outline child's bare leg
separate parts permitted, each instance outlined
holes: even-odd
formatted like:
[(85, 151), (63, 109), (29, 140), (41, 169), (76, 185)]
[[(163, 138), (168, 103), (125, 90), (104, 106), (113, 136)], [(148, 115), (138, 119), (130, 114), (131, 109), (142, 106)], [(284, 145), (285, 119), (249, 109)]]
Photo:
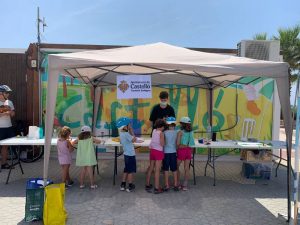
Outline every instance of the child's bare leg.
[(155, 188), (158, 189), (159, 187), (159, 186), (160, 170), (162, 162), (162, 160), (156, 160), (155, 163)]
[(189, 174), (190, 176), (189, 169), (190, 160), (185, 160), (184, 163), (184, 170), (185, 172), (184, 179), (186, 183), (189, 179)]
[(165, 186), (166, 187), (168, 188), (169, 186), (169, 171), (164, 171), (164, 174)]
[(93, 186), (94, 186), (94, 179), (93, 170), (93, 166), (89, 166), (87, 167), (87, 171), (90, 181), (90, 185)]
[(180, 167), (182, 160), (177, 160), (177, 182), (180, 183)]
[(69, 165), (65, 165), (67, 166), (67, 170), (66, 181), (70, 182), (71, 181), (69, 172), (70, 164), (67, 164)]
[(62, 169), (62, 182), (65, 183), (67, 179), (67, 165), (61, 165)]
[(122, 178), (122, 182), (126, 182), (127, 176), (129, 174), (124, 172)]
[(174, 186), (175, 187), (179, 186), (178, 185), (178, 173), (179, 172), (175, 171), (173, 172)]
[(133, 183), (133, 174), (132, 173), (128, 173), (127, 178), (128, 183), (131, 184)]
[(150, 185), (150, 180), (152, 172), (154, 168), (155, 161), (154, 160), (150, 160), (150, 164), (149, 168), (147, 172), (146, 183), (147, 186)]
[(80, 174), (80, 186), (83, 186), (84, 184), (84, 180), (86, 172), (86, 167), (82, 167)]

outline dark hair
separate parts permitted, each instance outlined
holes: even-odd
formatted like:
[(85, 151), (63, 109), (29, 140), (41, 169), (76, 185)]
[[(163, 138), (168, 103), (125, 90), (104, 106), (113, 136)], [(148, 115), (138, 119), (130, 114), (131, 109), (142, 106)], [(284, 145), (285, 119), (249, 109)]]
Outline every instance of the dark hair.
[(164, 91), (162, 91), (161, 93), (160, 91), (159, 98), (162, 99), (167, 99), (169, 96), (168, 92)]
[(168, 131), (170, 126), (176, 127), (176, 123), (167, 124), (167, 122), (165, 127), (166, 131), (167, 129)]
[(166, 125), (166, 123), (164, 119), (157, 119), (154, 125), (155, 128), (159, 128), (167, 126)]
[(190, 123), (182, 123), (181, 121), (180, 125), (181, 123), (181, 129), (186, 131), (187, 132), (191, 132), (192, 131), (192, 127)]
[(61, 138), (66, 139), (71, 133), (71, 129), (69, 127), (65, 126), (61, 128), (58, 134), (59, 138)]
[(89, 132), (82, 132), (78, 135), (78, 139), (81, 140), (83, 140), (91, 138), (91, 132), (87, 131)]

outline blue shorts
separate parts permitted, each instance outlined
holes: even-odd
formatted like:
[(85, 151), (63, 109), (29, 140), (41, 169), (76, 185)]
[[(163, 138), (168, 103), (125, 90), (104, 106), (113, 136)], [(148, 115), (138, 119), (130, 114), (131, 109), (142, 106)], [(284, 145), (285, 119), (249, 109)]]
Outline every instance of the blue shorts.
[(165, 171), (169, 171), (169, 169), (173, 172), (177, 171), (177, 157), (176, 153), (166, 153), (164, 154), (163, 165), (163, 170)]
[(135, 156), (130, 156), (124, 155), (124, 160), (125, 164), (124, 173), (136, 173), (136, 160)]

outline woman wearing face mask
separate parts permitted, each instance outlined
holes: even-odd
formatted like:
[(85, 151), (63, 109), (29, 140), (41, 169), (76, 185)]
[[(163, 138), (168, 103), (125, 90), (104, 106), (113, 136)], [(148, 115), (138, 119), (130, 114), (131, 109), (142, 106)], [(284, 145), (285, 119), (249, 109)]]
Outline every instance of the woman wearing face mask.
[(154, 125), (157, 119), (165, 119), (169, 117), (176, 117), (175, 114), (173, 107), (168, 104), (168, 92), (164, 91), (163, 91), (159, 93), (160, 103), (154, 106), (151, 112), (149, 120), (151, 121), (152, 125), (152, 129), (156, 128), (154, 126)]

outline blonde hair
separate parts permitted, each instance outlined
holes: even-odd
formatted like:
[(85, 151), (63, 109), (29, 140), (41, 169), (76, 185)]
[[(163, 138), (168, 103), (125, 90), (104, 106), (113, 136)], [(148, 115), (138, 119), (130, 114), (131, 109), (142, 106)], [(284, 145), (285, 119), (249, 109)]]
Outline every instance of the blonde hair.
[(65, 126), (61, 128), (58, 134), (59, 139), (60, 138), (67, 139), (71, 133), (71, 129), (69, 127)]

